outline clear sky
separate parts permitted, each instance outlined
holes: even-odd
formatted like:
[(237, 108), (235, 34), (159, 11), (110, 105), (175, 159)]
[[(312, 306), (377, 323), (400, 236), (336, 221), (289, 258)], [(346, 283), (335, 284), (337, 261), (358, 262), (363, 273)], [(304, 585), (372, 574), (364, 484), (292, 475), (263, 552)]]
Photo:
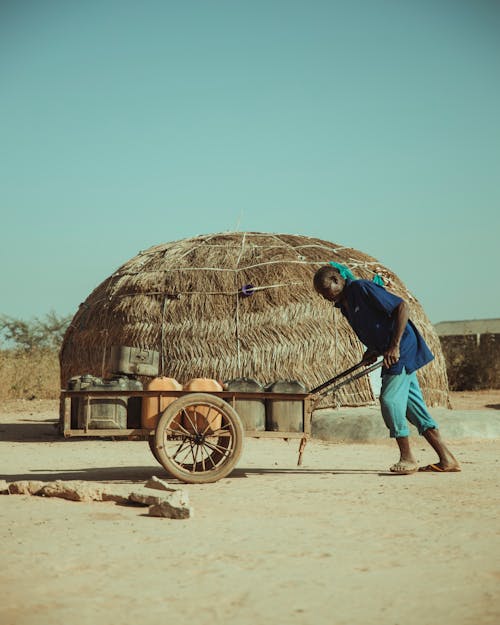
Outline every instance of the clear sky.
[(0, 0), (0, 182), (1, 246), (0, 313), (27, 319), (50, 312), (72, 314), (95, 286), (131, 257), (152, 245), (211, 232), (246, 230), (316, 236), (369, 253), (396, 272), (423, 304), (431, 321), (499, 317), (500, 165), (500, 1), (489, 0)]

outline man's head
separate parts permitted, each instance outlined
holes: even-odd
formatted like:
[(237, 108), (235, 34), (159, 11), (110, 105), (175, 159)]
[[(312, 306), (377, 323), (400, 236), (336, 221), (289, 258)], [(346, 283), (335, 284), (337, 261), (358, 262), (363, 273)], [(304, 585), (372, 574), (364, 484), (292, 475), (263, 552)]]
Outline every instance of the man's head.
[(314, 276), (313, 283), (316, 292), (323, 297), (323, 298), (336, 303), (341, 300), (346, 281), (340, 274), (339, 270), (331, 265), (326, 265), (317, 270)]

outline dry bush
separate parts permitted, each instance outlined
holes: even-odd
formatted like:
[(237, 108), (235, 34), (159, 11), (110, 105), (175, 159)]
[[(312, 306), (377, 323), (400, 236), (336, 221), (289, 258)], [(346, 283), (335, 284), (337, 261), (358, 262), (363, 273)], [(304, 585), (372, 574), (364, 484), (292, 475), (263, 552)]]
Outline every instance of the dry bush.
[(58, 353), (56, 350), (40, 349), (25, 350), (13, 349), (11, 350), (0, 350), (0, 400), (11, 399), (58, 399), (60, 391), (60, 379)]

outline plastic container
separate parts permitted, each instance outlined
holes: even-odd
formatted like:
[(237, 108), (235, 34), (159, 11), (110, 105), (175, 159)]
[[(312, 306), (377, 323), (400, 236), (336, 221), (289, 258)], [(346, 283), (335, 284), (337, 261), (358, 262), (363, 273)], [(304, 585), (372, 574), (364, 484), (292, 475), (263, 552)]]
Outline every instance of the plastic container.
[[(127, 429), (127, 397), (115, 397), (113, 398), (94, 398), (90, 399), (78, 398), (74, 409), (78, 429)], [(70, 383), (73, 390), (85, 390), (101, 392), (123, 390), (129, 390), (129, 379), (120, 377), (108, 380), (86, 374), (79, 378), (71, 378)]]
[[(186, 408), (186, 414), (182, 419), (182, 425), (190, 432), (194, 432), (195, 427), (198, 433), (202, 432), (206, 434), (209, 434), (220, 428), (222, 419), (221, 414), (216, 409), (205, 406), (200, 406), (195, 408)], [(222, 391), (223, 389), (220, 383), (213, 379), (205, 378), (194, 378), (183, 386), (183, 391), (194, 392), (207, 392)]]
[[(85, 374), (80, 376), (75, 376), (70, 379), (67, 384), (68, 390), (78, 391), (85, 390), (98, 385), (102, 385), (102, 379), (90, 374)], [(71, 429), (79, 429), (79, 422), (80, 402), (83, 401), (79, 398), (71, 398), (71, 405), (70, 413), (71, 417)]]
[[(141, 428), (142, 397), (129, 397), (127, 401), (127, 427), (132, 429)], [(134, 378), (127, 378), (128, 382), (128, 390), (132, 391), (136, 390), (141, 391), (143, 390), (143, 384), (138, 380)]]
[[(295, 432), (302, 432), (304, 428), (303, 402), (301, 400), (269, 399), (266, 402), (266, 429), (272, 431)], [(277, 393), (306, 393), (306, 388), (300, 382), (283, 380), (274, 382), (266, 386), (266, 391)]]
[[(234, 407), (241, 419), (245, 430), (248, 431), (264, 431), (266, 427), (266, 407), (265, 400), (261, 399), (239, 399), (235, 398)], [(264, 388), (256, 380), (249, 378), (238, 378), (226, 382), (225, 386), (226, 390), (231, 391), (250, 393), (256, 393), (263, 392)]]
[(114, 374), (142, 375), (149, 376), (158, 376), (159, 370), (159, 352), (150, 349), (146, 349), (124, 346), (112, 346), (110, 354), (110, 365), (109, 370)]
[[(142, 404), (141, 424), (143, 428), (150, 429), (155, 429), (161, 415), (168, 405), (172, 403), (177, 398), (173, 397), (158, 397), (148, 398), (144, 397)], [(175, 378), (161, 377), (157, 377), (150, 381), (146, 386), (146, 390), (150, 391), (157, 390), (173, 391), (182, 390), (182, 386)]]

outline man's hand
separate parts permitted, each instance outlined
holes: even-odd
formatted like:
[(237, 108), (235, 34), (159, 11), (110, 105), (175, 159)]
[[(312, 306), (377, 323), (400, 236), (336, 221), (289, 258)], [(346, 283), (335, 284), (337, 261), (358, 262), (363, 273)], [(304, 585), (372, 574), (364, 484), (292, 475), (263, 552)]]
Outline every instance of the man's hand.
[(400, 358), (400, 341), (409, 319), (409, 310), (406, 302), (402, 301), (395, 310), (394, 315), (395, 319), (394, 326), (394, 330), (390, 345), (384, 354), (384, 366), (388, 368), (397, 363)]
[(395, 364), (399, 361), (400, 355), (400, 350), (399, 346), (391, 346), (384, 354), (384, 367), (388, 368)]
[(363, 354), (362, 361), (365, 365), (370, 365), (375, 363), (379, 355), (375, 352), (370, 350), (368, 350)]

